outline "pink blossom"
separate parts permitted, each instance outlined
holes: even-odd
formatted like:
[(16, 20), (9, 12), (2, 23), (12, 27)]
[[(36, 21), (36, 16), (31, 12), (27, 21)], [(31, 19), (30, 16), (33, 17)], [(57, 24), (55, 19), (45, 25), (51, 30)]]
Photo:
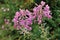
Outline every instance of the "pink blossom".
[(33, 29), (29, 26), (27, 25), (25, 25), (26, 27), (25, 28), (30, 31), (31, 30)]
[(47, 5), (44, 7), (44, 10), (48, 11), (50, 7)]
[[(44, 1), (41, 1), (41, 4), (36, 7), (33, 8), (33, 12), (30, 12), (30, 11), (26, 9), (27, 10), (20, 9), (20, 11), (16, 12), (16, 13), (13, 19), (14, 25), (14, 27), (18, 29), (19, 31), (21, 27), (22, 29), (22, 27), (30, 31), (31, 29), (32, 31), (32, 27), (29, 27), (33, 24), (33, 20), (35, 24), (38, 20), (38, 23), (36, 24), (40, 25), (41, 24), (43, 20), (42, 19), (47, 17), (49, 20), (51, 17), (50, 12), (51, 14), (51, 12), (49, 8), (50, 8), (47, 4), (46, 6)], [(44, 6), (45, 6), (45, 7), (44, 8)]]
[(45, 2), (43, 1), (41, 1), (41, 5), (44, 6), (45, 4)]
[(16, 16), (19, 17), (20, 15), (20, 13), (18, 12), (16, 12)]
[(50, 8), (47, 4), (44, 8), (43, 12), (44, 16), (46, 16), (48, 18), (52, 18), (50, 14), (51, 14), (51, 11), (48, 9)]
[(9, 24), (9, 19), (4, 19), (5, 24)]
[(30, 11), (26, 10), (22, 10), (21, 8), (19, 12), (16, 12), (14, 19), (13, 18), (14, 26), (15, 28), (20, 29), (22, 26), (28, 30), (29, 28), (31, 31), (31, 27), (28, 26), (32, 24), (32, 16)]

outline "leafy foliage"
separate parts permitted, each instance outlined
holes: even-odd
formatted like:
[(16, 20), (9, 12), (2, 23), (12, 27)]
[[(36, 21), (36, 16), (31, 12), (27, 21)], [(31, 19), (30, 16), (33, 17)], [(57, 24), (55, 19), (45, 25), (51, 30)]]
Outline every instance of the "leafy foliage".
[[(47, 20), (49, 19), (45, 18), (47, 19), (42, 19), (44, 20), (43, 24), (39, 25), (36, 24), (38, 23), (32, 24), (33, 28), (32, 26), (33, 29), (32, 30), (28, 32), (29, 31), (24, 32), (21, 30), (17, 30), (13, 28), (13, 24), (12, 20), (15, 14), (15, 12), (20, 10), (20, 8), (23, 9), (27, 9), (31, 11), (32, 13), (32, 8), (33, 8), (37, 5), (35, 4), (40, 4), (40, 3), (42, 0), (0, 0), (0, 40), (60, 40), (60, 0), (44, 0), (42, 1), (45, 1), (47, 5), (48, 4), (50, 7), (51, 12), (52, 10), (52, 19)], [(5, 24), (4, 18), (5, 19), (9, 19), (9, 24)], [(25, 30), (24, 28), (23, 30)]]

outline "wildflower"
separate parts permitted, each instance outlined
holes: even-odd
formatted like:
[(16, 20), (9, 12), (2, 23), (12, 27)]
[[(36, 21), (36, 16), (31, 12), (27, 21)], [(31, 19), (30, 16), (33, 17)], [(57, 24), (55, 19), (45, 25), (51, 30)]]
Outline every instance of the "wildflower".
[(11, 9), (8, 8), (5, 10), (9, 11)]
[(44, 6), (45, 4), (45, 2), (43, 1), (41, 1), (41, 5)]
[(26, 10), (19, 9), (21, 10), (18, 12), (17, 11), (13, 20), (14, 24), (14, 27), (18, 29), (23, 28), (21, 27), (28, 29), (26, 30), (31, 30), (32, 29), (29, 25), (33, 24), (32, 23), (32, 16), (30, 11)]
[(4, 25), (2, 25), (2, 29), (4, 29)]
[(9, 19), (4, 19), (5, 24), (9, 24)]
[[(50, 15), (51, 12), (50, 9), (49, 9), (50, 7), (48, 5), (45, 5), (45, 2), (44, 1), (41, 1), (41, 4), (36, 7), (33, 8), (33, 18), (34, 18), (34, 20), (37, 20), (38, 21), (38, 24), (41, 24), (42, 22), (43, 17), (47, 17), (49, 19), (51, 18), (51, 15)], [(44, 5), (45, 5), (45, 8)], [(37, 18), (37, 19), (36, 18)]]
[(4, 12), (6, 12), (6, 9), (3, 9)]
[[(14, 25), (14, 27), (18, 29), (19, 31), (19, 29), (24, 28), (30, 31), (31, 29), (32, 31), (32, 27), (29, 27), (33, 24), (33, 20), (35, 24), (36, 21), (38, 21), (38, 25), (40, 25), (41, 24), (43, 20), (42, 19), (46, 17), (50, 19), (51, 17), (50, 13), (51, 13), (50, 9), (48, 8), (51, 8), (47, 5), (45, 5), (45, 2), (41, 1), (41, 4), (36, 7), (33, 8), (33, 12), (31, 12), (28, 10), (27, 9), (25, 10), (20, 9), (20, 11), (16, 12), (16, 13), (13, 19)], [(45, 7), (44, 8), (44, 6), (45, 6)]]
[(52, 18), (50, 14), (52, 12), (48, 9), (50, 8), (47, 4), (44, 8), (43, 15), (44, 13), (44, 17), (45, 16), (48, 18)]

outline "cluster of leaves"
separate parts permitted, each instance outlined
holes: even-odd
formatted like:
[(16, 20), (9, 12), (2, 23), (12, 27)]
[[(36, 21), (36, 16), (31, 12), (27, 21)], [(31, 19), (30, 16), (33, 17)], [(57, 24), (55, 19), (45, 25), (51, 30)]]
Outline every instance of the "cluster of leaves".
[[(44, 1), (48, 4), (50, 4), (48, 5), (52, 8), (50, 8), (52, 12), (52, 19), (48, 20), (49, 19), (45, 19), (45, 22), (40, 26), (42, 27), (37, 27), (40, 25), (35, 24), (31, 25), (33, 26), (33, 30), (31, 32), (23, 33), (25, 34), (20, 34), (21, 31), (15, 30), (13, 27), (13, 25), (12, 20), (15, 14), (15, 12), (19, 10), (20, 8), (25, 9), (29, 9), (31, 12), (33, 7), (34, 9), (34, 5), (35, 7), (37, 2), (38, 5), (41, 1), (41, 0), (30, 0), (32, 1), (28, 0), (0, 0), (0, 40), (60, 40), (60, 0), (43, 0)], [(10, 24), (8, 25), (4, 23), (4, 19), (9, 19), (10, 20)], [(2, 29), (2, 24), (4, 27), (4, 29)], [(9, 9), (9, 10), (8, 11), (8, 9)], [(44, 26), (46, 27), (43, 27)]]

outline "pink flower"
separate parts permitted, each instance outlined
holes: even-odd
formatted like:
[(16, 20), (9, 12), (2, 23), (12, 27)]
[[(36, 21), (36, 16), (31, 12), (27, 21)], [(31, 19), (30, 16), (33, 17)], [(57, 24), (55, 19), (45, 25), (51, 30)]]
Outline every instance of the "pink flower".
[[(32, 18), (33, 20), (31, 12), (28, 10), (23, 10), (21, 8), (19, 12), (16, 12), (14, 19), (13, 17), (14, 27), (17, 28), (19, 30), (22, 26), (28, 30), (29, 28), (31, 31), (31, 28), (32, 27), (28, 26), (32, 24)], [(26, 28), (26, 26), (27, 26), (27, 27)]]
[(41, 5), (44, 6), (45, 4), (45, 2), (43, 1), (41, 1)]
[(20, 22), (20, 25), (25, 25), (25, 20), (20, 20), (19, 24)]
[(38, 24), (41, 24), (42, 20), (40, 20), (39, 19)]
[(19, 17), (20, 15), (20, 13), (18, 12), (16, 12), (16, 17)]
[(48, 19), (52, 18), (52, 16), (50, 15), (48, 15)]
[(47, 5), (44, 7), (44, 10), (48, 11), (50, 7)]
[(29, 19), (25, 20), (27, 25), (28, 25), (32, 24), (32, 20), (27, 20)]
[(47, 4), (44, 8), (43, 12), (44, 16), (50, 19), (51, 18), (52, 18), (50, 14), (52, 12), (48, 9), (50, 8)]
[(25, 25), (26, 27), (25, 28), (30, 31), (31, 30), (33, 29), (29, 26), (27, 25)]
[(25, 10), (20, 9), (20, 14), (23, 16), (25, 16), (25, 12), (24, 14)]
[[(32, 30), (32, 27), (29, 27), (33, 24), (33, 20), (35, 24), (38, 20), (38, 25), (40, 25), (41, 24), (43, 20), (42, 19), (46, 17), (49, 19), (51, 18), (50, 12), (51, 14), (51, 12), (49, 8), (50, 8), (47, 4), (46, 6), (44, 1), (41, 1), (41, 4), (36, 7), (33, 8), (33, 12), (31, 12), (28, 10), (27, 9), (25, 10), (20, 9), (20, 11), (16, 12), (16, 13), (13, 19), (14, 25), (14, 27), (18, 29), (19, 31), (21, 27), (22, 29), (22, 27), (28, 30), (28, 31)], [(45, 4), (45, 8), (44, 6)]]
[(9, 24), (9, 19), (4, 19), (5, 24)]

